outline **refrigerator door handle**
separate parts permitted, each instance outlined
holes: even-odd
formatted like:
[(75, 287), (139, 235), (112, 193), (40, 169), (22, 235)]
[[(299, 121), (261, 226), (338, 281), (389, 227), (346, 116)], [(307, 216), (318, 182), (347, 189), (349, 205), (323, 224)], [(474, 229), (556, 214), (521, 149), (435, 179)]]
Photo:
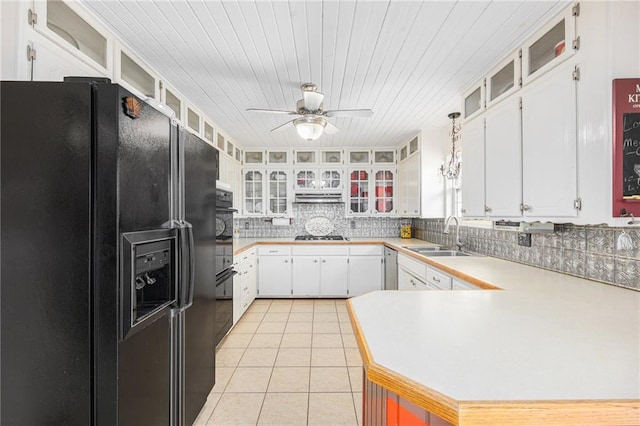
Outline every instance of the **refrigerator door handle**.
[(183, 258), (187, 271), (184, 275), (185, 281), (183, 281), (183, 293), (184, 295), (182, 305), (181, 307), (186, 308), (190, 307), (193, 303), (195, 283), (195, 245), (192, 226), (188, 221), (183, 221), (184, 227), (184, 233), (188, 239), (186, 246), (187, 250)]

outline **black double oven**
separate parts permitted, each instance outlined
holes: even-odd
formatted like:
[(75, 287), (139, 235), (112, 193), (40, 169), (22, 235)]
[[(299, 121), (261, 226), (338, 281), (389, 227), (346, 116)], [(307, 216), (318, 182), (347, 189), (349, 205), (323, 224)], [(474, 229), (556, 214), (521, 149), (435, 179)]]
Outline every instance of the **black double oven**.
[(220, 188), (216, 188), (216, 253), (215, 260), (216, 282), (216, 346), (231, 328), (233, 321), (233, 276), (237, 273), (233, 267), (233, 213), (238, 211), (232, 208), (233, 196), (233, 192)]

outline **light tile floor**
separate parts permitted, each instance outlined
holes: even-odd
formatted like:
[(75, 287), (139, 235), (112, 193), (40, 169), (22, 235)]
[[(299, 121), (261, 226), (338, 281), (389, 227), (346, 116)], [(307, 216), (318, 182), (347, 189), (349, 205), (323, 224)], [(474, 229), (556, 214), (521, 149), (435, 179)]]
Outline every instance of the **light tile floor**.
[(352, 426), (360, 424), (362, 403), (362, 364), (344, 300), (312, 299), (257, 299), (220, 345), (216, 357), (216, 384), (194, 425), (232, 425), (313, 425), (324, 426), (347, 425)]

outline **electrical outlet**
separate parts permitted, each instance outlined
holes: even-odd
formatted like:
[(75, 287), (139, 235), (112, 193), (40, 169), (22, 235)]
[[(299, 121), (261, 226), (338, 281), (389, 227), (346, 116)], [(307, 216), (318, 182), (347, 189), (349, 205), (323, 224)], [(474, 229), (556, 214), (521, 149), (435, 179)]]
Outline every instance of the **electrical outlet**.
[(531, 234), (529, 233), (519, 233), (518, 236), (518, 245), (520, 246), (531, 247)]
[(350, 220), (350, 225), (351, 229), (355, 229), (356, 227), (356, 223), (353, 219), (351, 222)]
[(244, 222), (244, 227), (245, 229), (249, 229), (249, 222), (247, 221)]

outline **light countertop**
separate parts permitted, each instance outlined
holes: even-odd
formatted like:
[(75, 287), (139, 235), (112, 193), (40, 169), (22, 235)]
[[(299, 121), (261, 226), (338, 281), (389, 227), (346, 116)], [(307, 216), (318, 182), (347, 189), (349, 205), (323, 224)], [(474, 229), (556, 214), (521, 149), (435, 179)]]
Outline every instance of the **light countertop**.
[[(476, 284), (486, 284), (505, 290), (413, 291), (378, 291), (350, 299), (349, 307), (369, 379), (444, 417), (455, 424), (490, 424), (480, 418), (493, 412), (495, 424), (544, 424), (640, 424), (640, 293), (559, 273), (486, 256), (425, 258), (407, 250), (402, 246), (431, 245), (423, 240), (392, 238), (356, 239), (341, 243), (383, 244)], [(293, 243), (291, 239), (234, 239), (234, 251), (240, 252), (256, 244)], [(577, 415), (577, 423), (568, 423)]]

